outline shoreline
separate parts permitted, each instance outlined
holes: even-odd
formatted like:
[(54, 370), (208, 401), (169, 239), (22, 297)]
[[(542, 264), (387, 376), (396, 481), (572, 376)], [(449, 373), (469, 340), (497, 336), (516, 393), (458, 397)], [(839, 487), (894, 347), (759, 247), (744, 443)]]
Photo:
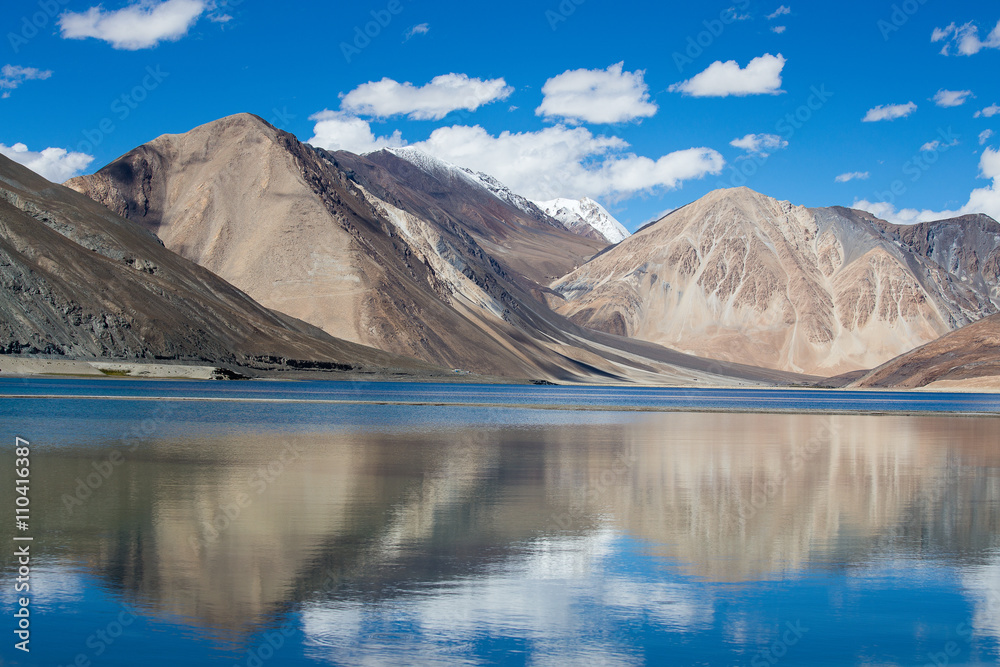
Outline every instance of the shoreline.
[(256, 377), (232, 377), (230, 367), (190, 363), (152, 363), (115, 360), (78, 360), (8, 357), (0, 356), (0, 378), (25, 379), (154, 380), (232, 382), (361, 382), (434, 383), (461, 385), (507, 386), (605, 387), (647, 389), (770, 391), (804, 391), (878, 393), (1000, 394), (1000, 377), (990, 376), (960, 381), (948, 380), (934, 382), (922, 387), (894, 387), (882, 388), (860, 387), (825, 387), (802, 385), (773, 385), (745, 384), (735, 379), (732, 385), (695, 383), (683, 384), (646, 384), (626, 382), (578, 382), (546, 383), (525, 378), (521, 379), (493, 377), (464, 372), (439, 375), (391, 369), (382, 372), (374, 371), (277, 370), (255, 370)]

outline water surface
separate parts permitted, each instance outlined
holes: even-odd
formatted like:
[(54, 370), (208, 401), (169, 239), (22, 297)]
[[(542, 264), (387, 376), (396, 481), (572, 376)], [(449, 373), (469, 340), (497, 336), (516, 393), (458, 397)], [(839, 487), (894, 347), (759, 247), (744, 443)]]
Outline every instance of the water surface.
[[(81, 656), (95, 665), (258, 664), (291, 665), (505, 664), (840, 665), (996, 664), (1000, 657), (1000, 433), (997, 418), (940, 413), (997, 411), (993, 397), (979, 395), (689, 391), (316, 383), (197, 383), (113, 381), (0, 381), (1, 475), (0, 504), (13, 509), (13, 437), (32, 441), (32, 654), (13, 650), (14, 549), (2, 550), (1, 655), (6, 664), (70, 665)], [(834, 414), (637, 412), (641, 409), (801, 409), (802, 404)], [(858, 401), (876, 412), (901, 408), (921, 415), (839, 414)], [(11, 546), (15, 527), (3, 521), (0, 540)]]

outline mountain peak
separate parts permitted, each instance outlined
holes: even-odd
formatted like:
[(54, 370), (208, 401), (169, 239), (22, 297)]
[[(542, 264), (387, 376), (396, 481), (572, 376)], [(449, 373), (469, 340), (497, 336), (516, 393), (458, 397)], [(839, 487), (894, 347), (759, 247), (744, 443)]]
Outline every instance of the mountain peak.
[(629, 231), (605, 209), (597, 202), (586, 196), (578, 200), (559, 198), (548, 201), (538, 201), (534, 202), (537, 207), (569, 228), (578, 233), (583, 229), (592, 229), (601, 239), (613, 244), (619, 243), (630, 236)]

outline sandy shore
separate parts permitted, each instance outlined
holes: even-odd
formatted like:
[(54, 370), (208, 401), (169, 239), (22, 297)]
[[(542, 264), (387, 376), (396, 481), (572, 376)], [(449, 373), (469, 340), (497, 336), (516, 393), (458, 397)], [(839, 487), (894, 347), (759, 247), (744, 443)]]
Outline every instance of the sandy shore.
[(124, 362), (100, 362), (36, 359), (7, 357), (0, 359), (0, 377), (9, 376), (25, 376), (48, 375), (95, 377), (123, 377), (173, 379), (211, 379), (217, 367), (210, 366), (153, 364)]

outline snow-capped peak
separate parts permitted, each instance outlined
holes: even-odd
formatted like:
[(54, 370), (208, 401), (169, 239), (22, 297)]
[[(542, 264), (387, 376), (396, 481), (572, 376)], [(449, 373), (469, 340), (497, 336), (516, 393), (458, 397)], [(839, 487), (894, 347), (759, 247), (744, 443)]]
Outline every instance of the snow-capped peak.
[(513, 192), (508, 187), (492, 176), (481, 172), (475, 172), (469, 169), (463, 168), (464, 171), (480, 182), (483, 186), (489, 190), (498, 198), (503, 200), (524, 212), (530, 215), (537, 215), (541, 212), (532, 202), (524, 197)]
[(581, 229), (589, 228), (594, 230), (610, 243), (617, 244), (630, 236), (630, 232), (598, 203), (587, 197), (577, 200), (560, 198), (548, 201), (535, 201), (535, 205), (548, 215), (562, 223), (572, 231), (579, 233)]

